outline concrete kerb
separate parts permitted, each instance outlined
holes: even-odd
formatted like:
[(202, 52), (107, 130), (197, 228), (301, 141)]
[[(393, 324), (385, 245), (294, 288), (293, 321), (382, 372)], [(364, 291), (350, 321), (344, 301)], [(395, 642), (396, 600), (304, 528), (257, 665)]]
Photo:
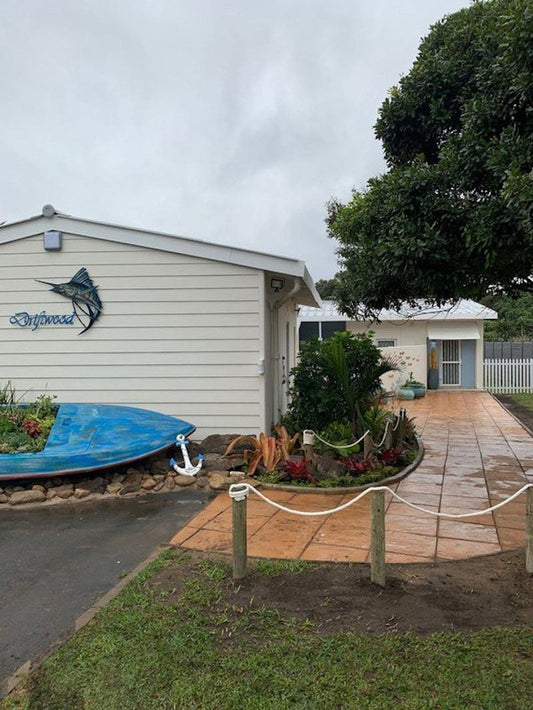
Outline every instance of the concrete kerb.
[(102, 595), (91, 607), (84, 612), (74, 621), (73, 625), (52, 642), (48, 649), (44, 651), (36, 657), (28, 660), (0, 684), (0, 700), (8, 695), (23, 681), (45, 660), (50, 656), (76, 633), (90, 622), (100, 610), (106, 606), (135, 578), (166, 549), (176, 549), (166, 543), (158, 546), (149, 556), (121, 579), (107, 592)]

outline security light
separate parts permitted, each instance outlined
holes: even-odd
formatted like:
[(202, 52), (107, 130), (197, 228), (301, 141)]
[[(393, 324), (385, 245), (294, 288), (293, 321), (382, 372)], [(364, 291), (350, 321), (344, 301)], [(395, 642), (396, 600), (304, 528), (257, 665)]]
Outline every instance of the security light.
[(43, 239), (44, 249), (47, 251), (57, 251), (61, 250), (62, 246), (62, 232), (54, 230), (50, 230), (43, 233)]

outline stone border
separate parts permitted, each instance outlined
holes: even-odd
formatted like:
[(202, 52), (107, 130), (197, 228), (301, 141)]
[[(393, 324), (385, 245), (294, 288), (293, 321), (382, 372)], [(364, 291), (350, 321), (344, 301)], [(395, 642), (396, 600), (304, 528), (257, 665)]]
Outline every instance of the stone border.
[(93, 476), (85, 474), (36, 479), (0, 481), (0, 510), (25, 509), (37, 507), (51, 507), (57, 505), (114, 498), (148, 495), (160, 492), (167, 492), (193, 486), (200, 490), (208, 487), (208, 480), (206, 476), (199, 478), (179, 475), (171, 469), (166, 458), (151, 459), (147, 457), (138, 464), (139, 468), (110, 469), (105, 471), (95, 471)]
[(343, 494), (362, 491), (377, 485), (387, 485), (401, 480), (407, 476), (418, 467), (422, 460), (425, 452), (422, 440), (417, 435), (416, 440), (418, 447), (418, 454), (414, 461), (405, 468), (393, 476), (377, 481), (358, 486), (344, 487), (332, 487), (328, 488), (278, 484), (268, 483), (257, 481), (259, 487), (266, 490), (278, 490), (296, 493), (324, 493), (328, 495)]
[[(0, 478), (0, 516), (4, 510), (19, 509), (23, 510), (92, 501), (152, 495), (161, 492), (165, 493), (190, 487), (208, 494), (214, 494), (243, 479), (244, 473), (231, 472), (236, 461), (223, 456), (229, 442), (239, 434), (210, 435), (201, 442), (190, 440), (189, 455), (193, 460), (200, 452), (204, 453), (204, 464), (197, 476), (188, 476), (177, 473), (170, 465), (169, 461), (172, 456), (178, 458), (179, 454), (173, 444), (163, 451), (137, 460), (134, 465), (127, 464), (94, 471), (67, 475), (20, 479)], [(237, 465), (245, 463), (242, 457)]]
[[(407, 467), (393, 476), (371, 483), (350, 487), (326, 488), (264, 483), (241, 472), (232, 470), (235, 464), (220, 453), (208, 452), (205, 456), (205, 465), (198, 476), (191, 477), (178, 474), (170, 468), (168, 461), (170, 453), (149, 456), (137, 462), (137, 468), (126, 466), (95, 472), (96, 477), (85, 474), (35, 479), (3, 481), (0, 476), (0, 511), (18, 509), (24, 510), (114, 498), (151, 495), (161, 492), (177, 491), (190, 486), (211, 495), (228, 490), (232, 483), (245, 482), (259, 488), (308, 493), (344, 494), (363, 490), (378, 484), (390, 484), (402, 479), (418, 466), (424, 455), (424, 448), (420, 438), (416, 437), (418, 452), (416, 459)], [(199, 451), (204, 443), (190, 442)], [(214, 437), (229, 439), (234, 434)]]

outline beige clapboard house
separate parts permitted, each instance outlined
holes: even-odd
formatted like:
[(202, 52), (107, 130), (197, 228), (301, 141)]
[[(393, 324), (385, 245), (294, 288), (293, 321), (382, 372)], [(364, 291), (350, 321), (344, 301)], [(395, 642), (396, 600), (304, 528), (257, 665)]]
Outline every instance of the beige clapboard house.
[[(29, 391), (32, 397), (46, 391), (57, 396), (59, 401), (111, 403), (143, 407), (184, 418), (198, 426), (198, 434), (269, 430), (287, 406), (287, 372), (294, 364), (297, 351), (297, 304), (320, 305), (320, 300), (303, 261), (159, 233), (96, 222), (60, 214), (48, 204), (39, 216), (0, 227), (0, 387), (10, 380), (19, 392)], [(74, 311), (71, 301), (38, 281), (65, 283), (82, 267), (86, 268), (103, 304), (103, 313), (85, 334), (78, 320), (66, 317)]]
[(383, 383), (387, 390), (395, 390), (411, 376), (427, 385), (431, 351), (435, 351), (439, 387), (473, 389), (483, 389), (483, 321), (497, 319), (497, 313), (488, 307), (468, 299), (461, 300), (438, 307), (430, 306), (421, 301), (415, 307), (405, 304), (399, 311), (382, 309), (377, 320), (372, 322), (350, 319), (339, 311), (334, 302), (325, 300), (320, 308), (303, 306), (299, 312), (300, 340), (316, 337), (323, 339), (331, 336), (334, 332), (346, 330), (355, 333), (371, 332), (375, 344), (396, 361), (400, 369), (383, 376)]

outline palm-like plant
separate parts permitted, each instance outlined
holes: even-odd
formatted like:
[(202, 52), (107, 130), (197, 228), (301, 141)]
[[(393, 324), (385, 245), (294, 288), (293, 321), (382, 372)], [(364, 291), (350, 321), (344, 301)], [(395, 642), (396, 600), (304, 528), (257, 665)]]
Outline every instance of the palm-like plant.
[(381, 389), (380, 377), (390, 371), (399, 369), (398, 365), (393, 358), (382, 356), (377, 361), (369, 361), (366, 365), (351, 369), (347, 354), (342, 339), (336, 338), (324, 344), (322, 353), (323, 363), (325, 369), (346, 405), (354, 433), (356, 434), (364, 428), (363, 414), (371, 405)]

